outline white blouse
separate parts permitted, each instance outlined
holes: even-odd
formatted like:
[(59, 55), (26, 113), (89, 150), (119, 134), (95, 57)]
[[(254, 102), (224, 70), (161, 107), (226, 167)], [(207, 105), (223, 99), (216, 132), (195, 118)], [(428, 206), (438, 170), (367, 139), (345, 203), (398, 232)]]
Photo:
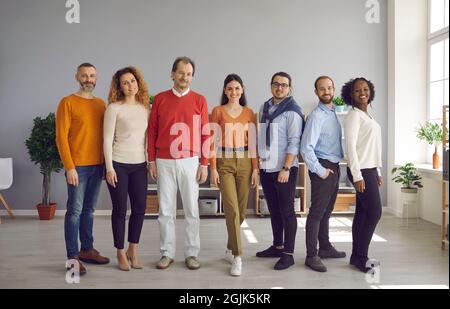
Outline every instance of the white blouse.
[(380, 175), (379, 167), (380, 169), (382, 166), (382, 150), (381, 127), (370, 114), (363, 111), (355, 107), (350, 109), (345, 119), (344, 124), (345, 147), (348, 164), (353, 177), (354, 183), (363, 179), (361, 170), (365, 169), (378, 168), (378, 175)]

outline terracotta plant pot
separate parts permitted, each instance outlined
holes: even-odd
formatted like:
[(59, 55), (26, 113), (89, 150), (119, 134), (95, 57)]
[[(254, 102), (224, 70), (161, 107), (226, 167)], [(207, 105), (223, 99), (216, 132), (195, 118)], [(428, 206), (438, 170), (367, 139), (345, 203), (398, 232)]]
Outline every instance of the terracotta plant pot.
[(439, 169), (440, 167), (440, 158), (438, 154), (437, 147), (435, 147), (435, 151), (433, 155), (433, 169)]
[(40, 221), (41, 220), (51, 220), (54, 218), (57, 205), (56, 203), (52, 203), (49, 205), (38, 204), (36, 207), (38, 211)]

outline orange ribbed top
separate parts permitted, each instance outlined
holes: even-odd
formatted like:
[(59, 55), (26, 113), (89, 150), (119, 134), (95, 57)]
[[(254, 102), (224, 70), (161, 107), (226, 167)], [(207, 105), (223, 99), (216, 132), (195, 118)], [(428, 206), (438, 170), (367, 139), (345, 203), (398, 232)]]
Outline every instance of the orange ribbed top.
[(65, 170), (70, 170), (75, 168), (75, 166), (83, 166), (103, 164), (104, 160), (103, 151), (103, 121), (105, 109), (105, 102), (99, 98), (86, 99), (73, 94), (62, 99), (58, 106), (56, 116), (56, 142)]
[[(252, 157), (252, 169), (258, 169), (258, 159), (256, 156), (256, 116), (252, 109), (244, 107), (241, 113), (238, 117), (233, 117), (225, 110), (224, 106), (218, 106), (213, 109), (210, 120), (210, 124), (215, 123), (221, 126), (221, 136), (215, 136), (210, 160), (211, 168), (216, 168), (217, 164), (216, 147), (233, 148), (238, 148), (249, 147), (249, 153)], [(254, 126), (254, 134), (249, 134), (249, 126)], [(250, 141), (250, 138), (255, 139)]]

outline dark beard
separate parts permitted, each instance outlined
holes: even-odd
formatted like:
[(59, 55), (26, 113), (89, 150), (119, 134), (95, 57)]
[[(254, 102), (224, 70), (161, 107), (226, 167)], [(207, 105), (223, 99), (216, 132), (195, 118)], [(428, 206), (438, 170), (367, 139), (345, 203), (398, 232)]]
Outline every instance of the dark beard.
[(321, 102), (325, 104), (329, 104), (333, 101), (333, 97), (332, 96), (329, 100), (325, 101), (324, 99), (320, 98)]

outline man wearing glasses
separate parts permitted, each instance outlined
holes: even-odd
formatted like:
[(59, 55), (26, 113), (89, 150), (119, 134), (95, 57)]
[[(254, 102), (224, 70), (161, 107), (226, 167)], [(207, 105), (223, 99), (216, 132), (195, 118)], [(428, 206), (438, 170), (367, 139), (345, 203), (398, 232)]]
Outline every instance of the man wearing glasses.
[(297, 225), (296, 215), (294, 209), (295, 190), (298, 172), (298, 157), (302, 128), (304, 123), (302, 111), (291, 95), (292, 91), (291, 78), (286, 72), (279, 72), (272, 77), (271, 84), (272, 98), (265, 102), (260, 111), (260, 131), (258, 135), (258, 148), (260, 160), (260, 179), (271, 217), (271, 221), (273, 236), (273, 245), (267, 249), (257, 253), (256, 257), (267, 258), (280, 258), (273, 268), (276, 270), (287, 269), (295, 263), (293, 258)]

